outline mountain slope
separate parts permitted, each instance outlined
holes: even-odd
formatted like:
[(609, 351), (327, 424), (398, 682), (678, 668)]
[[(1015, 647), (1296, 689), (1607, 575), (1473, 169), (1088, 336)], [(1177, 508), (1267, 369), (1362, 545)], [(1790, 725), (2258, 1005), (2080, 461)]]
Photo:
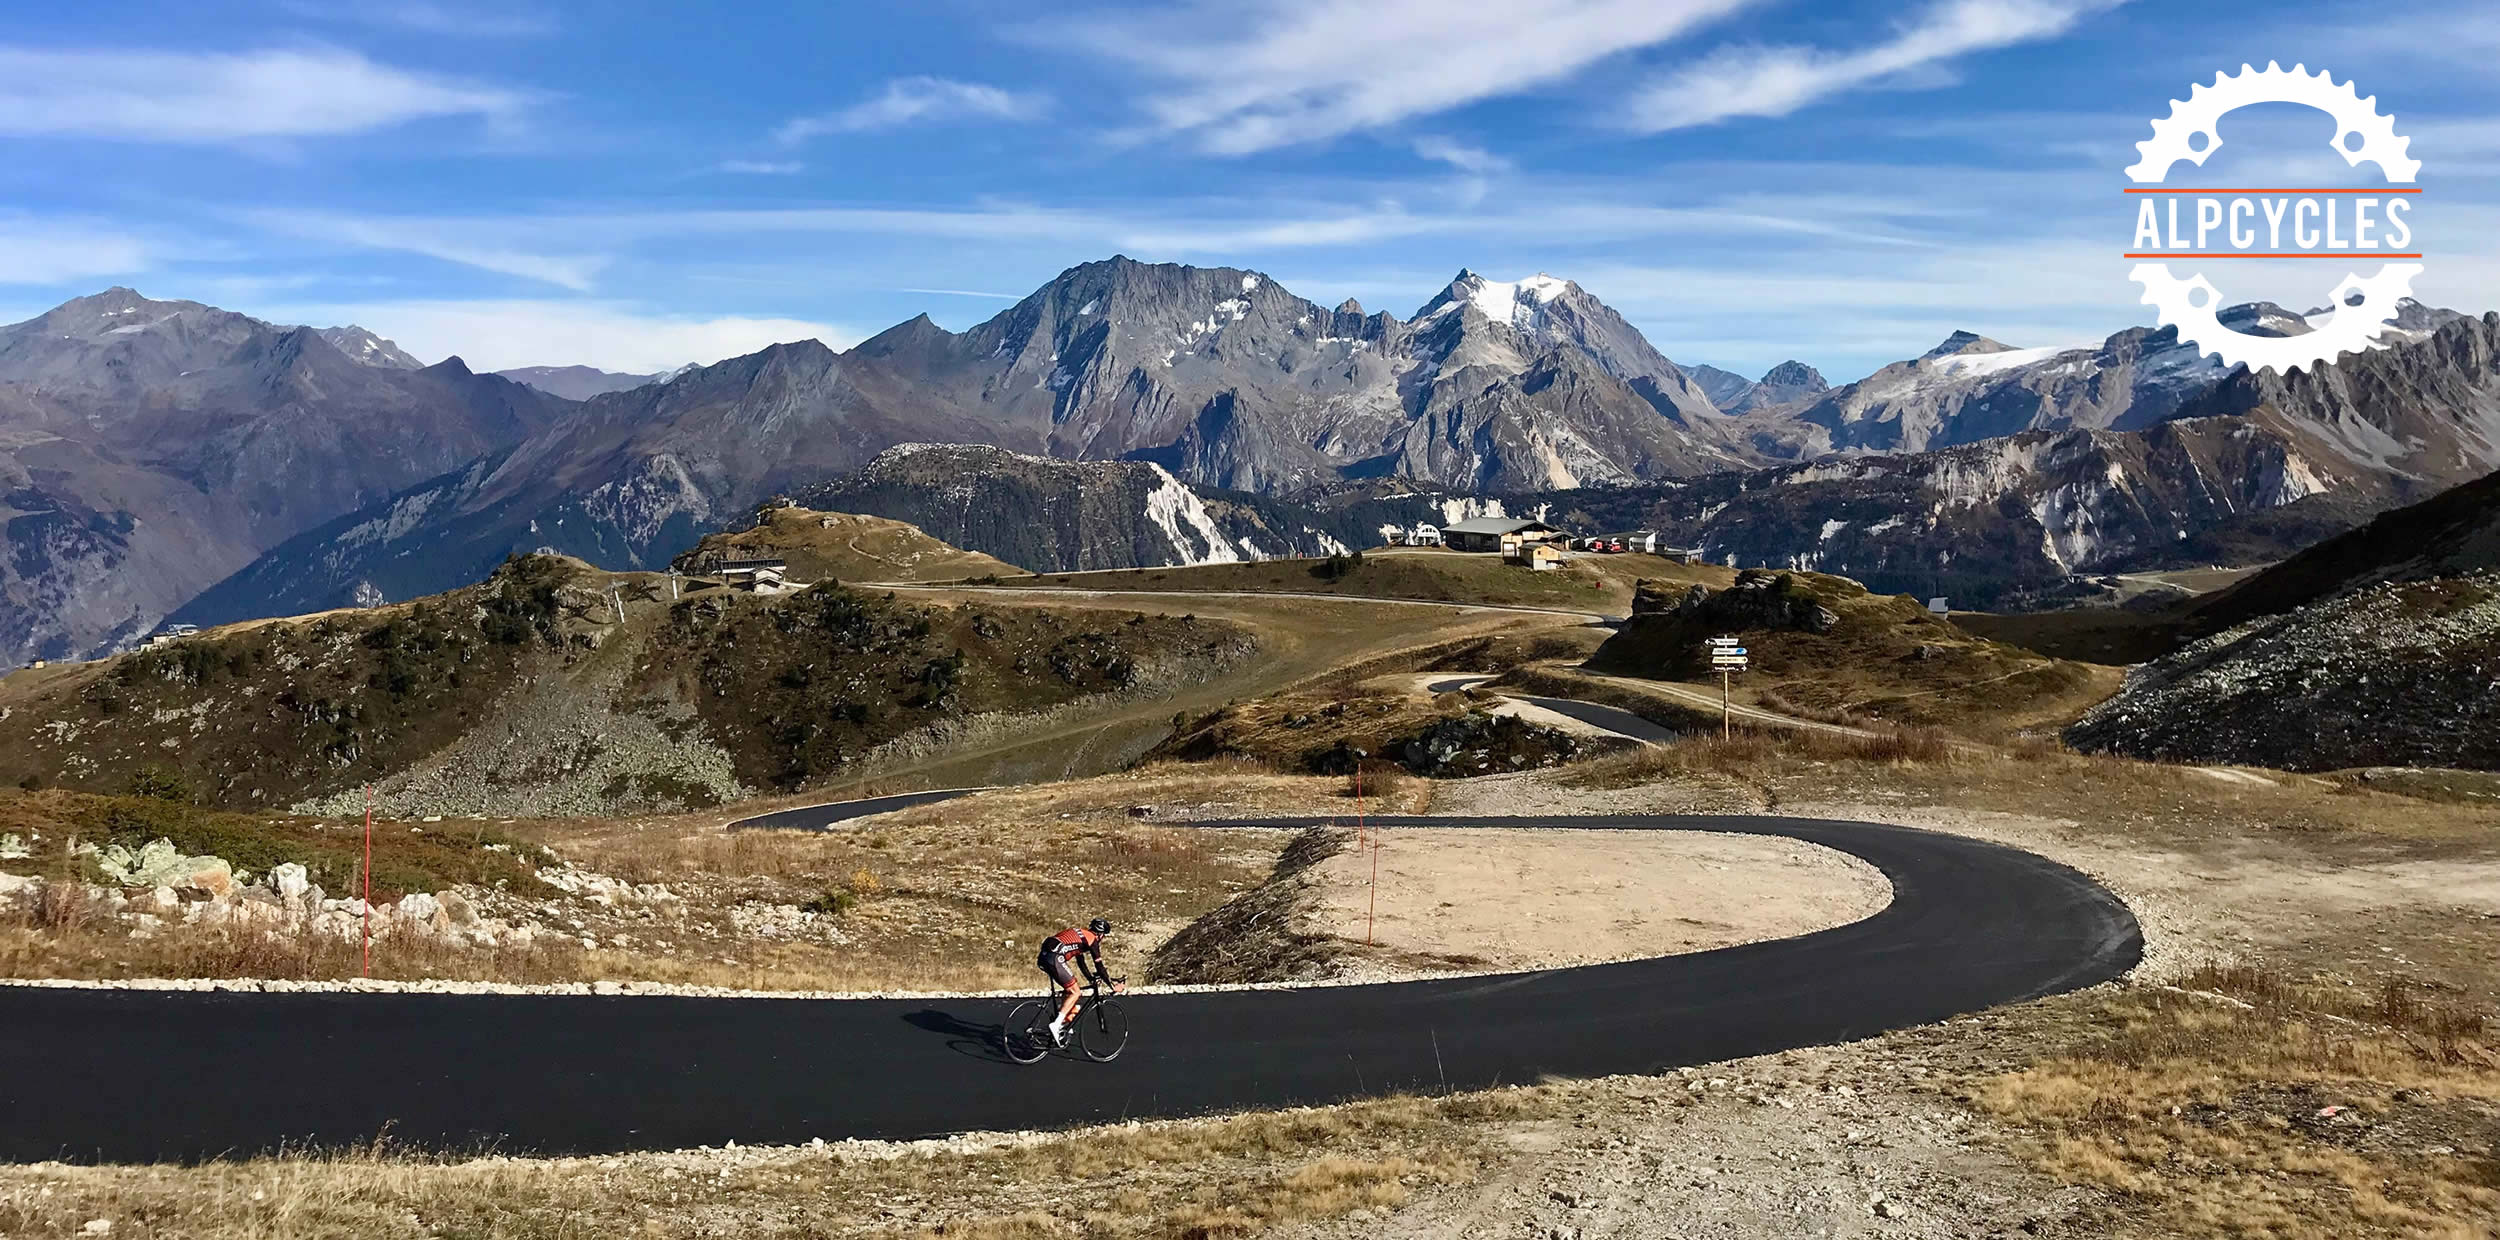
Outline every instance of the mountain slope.
[(1001, 428), (992, 443), (1034, 445), (1053, 457), (1154, 460), (1188, 481), (1242, 490), (1290, 491), (1343, 476), (1403, 476), (1468, 489), (1508, 489), (1686, 475), (1748, 460), (1699, 389), (1614, 312), (1569, 282), (1545, 277), (1504, 285), (1465, 271), (1409, 321), (1344, 305), (1332, 311), (1295, 296), (1259, 273), (1114, 259), (1075, 266), (1004, 313), (959, 336), (918, 318), (869, 340), (852, 353), (863, 392), (895, 411), (970, 410)]
[[(1348, 306), (1326, 311), (1252, 272), (1111, 260), (1078, 266), (987, 322), (959, 335), (918, 316), (839, 355), (814, 340), (788, 344), (589, 401), (530, 438), (287, 543), (182, 610), (193, 623), (302, 611), (363, 594), (400, 599), (476, 578), (509, 553), (547, 547), (614, 568), (648, 567), (777, 494), (841, 477), (894, 445), (930, 441), (990, 445), (1027, 455), (1156, 466), (1165, 479), (1127, 471), (1119, 511), (1170, 483), (1274, 492), (1368, 477), (1410, 477), (1461, 489), (1543, 487), (1682, 476), (1752, 459), (1697, 387), (1610, 310), (1565, 280), (1498, 285), (1466, 272), (1410, 322)], [(1096, 540), (1100, 522), (1045, 539), (1000, 531), (968, 544), (944, 521), (929, 528), (953, 542), (1037, 568), (1176, 562), (1215, 555), (1218, 541), (1244, 555), (1326, 551), (1318, 535), (1358, 545), (1386, 519), (1425, 520), (1426, 504), (1362, 527), (1250, 515), (1213, 542), (1181, 526)], [(836, 497), (823, 506), (931, 522), (939, 516), (898, 500), (891, 511)]]
[(121, 793), (151, 766), (164, 766), (209, 804), (262, 810), (349, 796), (368, 780), (403, 805), (416, 798), (454, 813), (537, 814), (639, 812), (716, 804), (766, 789), (798, 790), (843, 774), (894, 741), (940, 743), (978, 717), (1021, 718), (1082, 702), (1148, 697), (1190, 684), (1256, 649), (1247, 631), (1217, 621), (1024, 606), (925, 606), (826, 585), (775, 598), (713, 587), (673, 599), (665, 581), (611, 575), (560, 557), (516, 557), (479, 584), (404, 604), (213, 631), (155, 649), (0, 686), (0, 775)]
[(799, 493), (805, 507), (867, 512), (909, 523), (952, 545), (985, 552), (1037, 573), (1230, 562), (1342, 552), (1374, 542), (1384, 521), (1440, 520), (1441, 500), (1418, 495), (1396, 500), (1359, 500), (1323, 506), (1191, 486), (1152, 462), (1072, 462), (964, 445), (906, 445), (887, 452), (853, 475)]
[(2500, 573), (2378, 583), (2223, 630), (2131, 671), (2121, 692), (2095, 708), (2065, 733), (2070, 745), (2160, 760), (2237, 763), (2306, 771), (2389, 765), (2500, 769), (2500, 592)]
[[(2313, 421), (2312, 431), (2346, 444), (2339, 454), (2364, 464), (2428, 476), (2446, 469), (2408, 469), (2400, 448), (2408, 431), (2424, 430), (2418, 455), (2426, 462), (2456, 448), (2485, 468), (2500, 464), (2500, 379), (2489, 367), (2492, 333), (2482, 321), (2406, 301), (2390, 338), (2403, 346), (2345, 358), (2326, 377), (2251, 374), (2179, 343), (2175, 328), (2129, 328), (2092, 347), (2018, 349), (1963, 331), (1916, 359), (1894, 363), (1796, 410), (1777, 405), (1750, 421), (1762, 440), (1804, 457), (1829, 452), (1919, 452), (2034, 430), (2143, 428), (2174, 417), (2240, 413), (2265, 404)], [(2311, 331), (2308, 319), (2267, 303), (2248, 303), (2223, 312), (2223, 324), (2254, 335), (2281, 336)], [(2447, 412), (2453, 426), (2416, 426), (2401, 406), (2410, 399)]]
[(566, 399), (580, 401), (612, 392), (630, 390), (669, 376), (658, 374), (638, 374), (609, 372), (586, 366), (531, 366), (496, 371), (497, 375)]
[(425, 369), (352, 359), (331, 342), (347, 329), (284, 328), (196, 303), (155, 301), (115, 288), (0, 330), (0, 526), (9, 552), (0, 564), (0, 659), (92, 653), (145, 632), (171, 609), (290, 536), (551, 425), (567, 403), (501, 379), (471, 374), (456, 358)]
[(2217, 594), (2194, 601), (2191, 611), (2195, 625), (2204, 633), (2261, 616), (2281, 614), (2315, 601), (2382, 582), (2411, 582), (2500, 572), (2500, 473), (2494, 473), (2416, 504), (2382, 513), (2365, 525), (2317, 544)]

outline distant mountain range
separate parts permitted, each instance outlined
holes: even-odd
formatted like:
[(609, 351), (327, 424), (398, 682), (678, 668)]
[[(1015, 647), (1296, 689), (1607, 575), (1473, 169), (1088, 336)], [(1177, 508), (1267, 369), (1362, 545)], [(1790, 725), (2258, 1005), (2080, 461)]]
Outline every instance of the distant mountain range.
[(674, 372), (645, 374), (609, 372), (582, 365), (564, 366), (531, 366), (493, 372), (500, 376), (566, 399), (578, 401), (613, 392), (626, 391), (681, 374), (696, 367), (688, 366)]
[(282, 327), (192, 302), (159, 302), (118, 287), (0, 330), (0, 656), (10, 661), (84, 654), (141, 637), (173, 609), (291, 536), (553, 425), (571, 404), (508, 380), (473, 374), (456, 358), (428, 368), (363, 329)]
[[(1206, 506), (1268, 504), (1248, 542), (1270, 556), (1364, 537), (1328, 500), (1349, 493), (1530, 497), (1593, 525), (1663, 528), (1723, 556), (1985, 593), (2032, 590), (2069, 574), (2195, 556), (2278, 555), (2384, 508), (2500, 466), (2500, 323), (2407, 304), (2397, 346), (2346, 360), (2323, 376), (2228, 373), (2162, 329), (2132, 328), (2080, 349), (2014, 349), (1969, 333), (1837, 389), (1800, 362), (1753, 379), (1672, 361), (1579, 285), (1549, 275), (1502, 283), (1465, 271), (1408, 317), (1302, 300), (1259, 273), (1114, 259), (1073, 267), (989, 321), (957, 334), (918, 316), (842, 353), (808, 340), (660, 377), (551, 366), (477, 377), (453, 361), (429, 368), (360, 328), (292, 329), (118, 289), (0, 331), (0, 465), (13, 551), (0, 651), (78, 653), (127, 641), (168, 613), (209, 621), (429, 592), (475, 579), (510, 551), (550, 547), (614, 568), (655, 567), (772, 495), (831, 490), (897, 445), (940, 442), (1006, 449), (995, 461), (1112, 463), (1077, 489), (1117, 496), (1118, 527), (988, 537), (947, 522), (928, 485), (853, 486), (855, 508), (917, 522), (971, 549), (1066, 568), (1155, 562), (1166, 553), (1130, 528), (1166, 478)], [(198, 433), (212, 415), (301, 450), (226, 479), (166, 446)], [(160, 494), (47, 463), (109, 422), (130, 430), (89, 454), (146, 475)], [(283, 338), (323, 376), (289, 399), (241, 382)], [(1037, 515), (1069, 479), (1021, 462), (1006, 466)], [(2231, 312), (2247, 330), (2303, 332), (2307, 317), (2260, 304)], [(233, 497), (277, 491), (285, 504), (243, 521)], [(1184, 526), (1172, 555), (1216, 555)]]

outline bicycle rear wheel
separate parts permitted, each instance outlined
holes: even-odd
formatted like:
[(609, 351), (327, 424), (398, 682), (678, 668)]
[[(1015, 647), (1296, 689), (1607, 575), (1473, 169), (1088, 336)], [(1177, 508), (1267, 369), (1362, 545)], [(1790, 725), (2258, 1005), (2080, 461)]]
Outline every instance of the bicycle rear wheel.
[(1002, 1049), (1012, 1061), (1027, 1064), (1037, 1062), (1049, 1054), (1055, 1045), (1047, 1026), (1057, 1011), (1055, 1003), (1044, 1000), (1025, 1000), (1013, 1009), (1001, 1029)]
[(1083, 1053), (1094, 1062), (1110, 1062), (1121, 1054), (1129, 1040), (1130, 1028), (1124, 1006), (1116, 999), (1102, 999), (1094, 1002), (1079, 1017), (1079, 1045)]

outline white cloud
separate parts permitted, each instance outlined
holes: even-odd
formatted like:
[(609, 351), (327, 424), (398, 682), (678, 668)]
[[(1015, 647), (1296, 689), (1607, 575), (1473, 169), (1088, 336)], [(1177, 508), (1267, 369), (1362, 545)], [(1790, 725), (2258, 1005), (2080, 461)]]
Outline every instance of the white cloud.
[(971, 119), (1028, 120), (1046, 110), (1048, 100), (1042, 95), (1008, 91), (994, 86), (923, 76), (894, 79), (878, 95), (838, 111), (793, 119), (780, 127), (774, 136), (782, 143), (794, 145), (822, 135), (882, 130), (913, 123)]
[(1739, 116), (1782, 117), (1829, 95), (1936, 68), (1942, 62), (1969, 54), (2057, 36), (2088, 14), (2110, 8), (2124, 0), (1942, 0), (1881, 43), (1844, 52), (1800, 47), (1728, 47), (1639, 91), (1624, 118), (1637, 131), (1656, 132), (1704, 125)]
[(1507, 3), (1448, 4), (1445, 0), (1235, 0), (1200, 3), (1176, 14), (1127, 13), (1038, 25), (1031, 36), (1136, 65), (1170, 85), (1144, 102), (1153, 134), (1186, 134), (1211, 154), (1243, 154), (1327, 139), (1545, 85), (1618, 53), (1666, 42), (1754, 0), (1511, 0)]
[(0, 46), (0, 134), (211, 144), (360, 133), (427, 118), (474, 116), (498, 121), (514, 115), (530, 101), (520, 92), (400, 70), (350, 51), (326, 48), (225, 53), (51, 49)]
[(47, 285), (100, 277), (117, 276), (146, 270), (150, 265), (150, 248), (137, 237), (67, 221), (41, 220), (25, 215), (0, 214), (0, 285)]
[(1512, 172), (1514, 166), (1510, 160), (1475, 146), (1442, 136), (1422, 136), (1413, 141), (1412, 148), (1420, 158), (1445, 163), (1464, 172), (1481, 176)]
[(805, 164), (795, 161), (767, 161), (734, 159), (724, 161), (715, 166), (715, 171), (730, 174), (761, 175), (794, 175), (804, 171)]
[(755, 352), (771, 344), (816, 339), (838, 350), (858, 341), (859, 333), (833, 324), (786, 318), (734, 316), (708, 317), (658, 312), (634, 303), (598, 300), (433, 300), (278, 306), (255, 312), (275, 322), (355, 323), (394, 341), (420, 358), (435, 361), (457, 354), (472, 370), (485, 371), (532, 365), (584, 365), (631, 374), (665, 371), (690, 362), (706, 363)]
[(584, 292), (610, 260), (604, 255), (542, 253), (522, 248), (493, 235), (501, 229), (471, 221), (417, 217), (371, 217), (316, 211), (266, 210), (244, 213), (245, 220), (280, 234), (359, 248), (412, 253), (496, 273), (516, 276)]

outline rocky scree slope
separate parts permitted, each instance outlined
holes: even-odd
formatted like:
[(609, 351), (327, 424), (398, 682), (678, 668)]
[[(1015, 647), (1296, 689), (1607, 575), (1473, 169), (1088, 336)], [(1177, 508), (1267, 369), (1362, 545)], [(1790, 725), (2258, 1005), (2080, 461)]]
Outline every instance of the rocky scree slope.
[(503, 379), (473, 374), (456, 358), (428, 368), (363, 329), (283, 327), (192, 302), (150, 300), (124, 287), (71, 301), (35, 319), (0, 328), (0, 646), (0, 662), (87, 656), (142, 636), (187, 599), (298, 533), (552, 425), (569, 403)]
[(2421, 766), (2500, 770), (2500, 573), (2374, 585), (2216, 633), (2129, 673), (2122, 691), (2084, 716), (2064, 735), (2078, 749), (2115, 752), (2155, 760), (2232, 763), (2311, 771), (2371, 766)]
[(762, 788), (794, 789), (841, 772), (884, 747), (972, 720), (1053, 710), (1099, 696), (1167, 691), (1250, 653), (1251, 639), (1226, 624), (1098, 611), (922, 606), (825, 585), (774, 598), (709, 587), (671, 602), (664, 580), (606, 575), (573, 560), (517, 557), (480, 585), (403, 605), (206, 633), (0, 696), (0, 776), (117, 793), (142, 780), (175, 779), (212, 804), (255, 808), (300, 805), (316, 811), (374, 781), (399, 804), (441, 813), (556, 814), (665, 810), (720, 803)]

